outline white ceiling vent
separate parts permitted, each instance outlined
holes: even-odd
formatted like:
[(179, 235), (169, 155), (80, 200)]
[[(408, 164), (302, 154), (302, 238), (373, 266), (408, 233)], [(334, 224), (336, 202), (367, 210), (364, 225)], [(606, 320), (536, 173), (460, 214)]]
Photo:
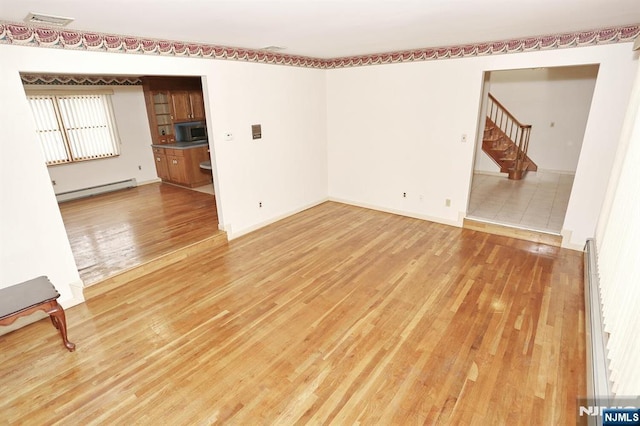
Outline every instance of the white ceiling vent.
[(273, 52), (276, 52), (281, 51), (286, 49), (286, 47), (274, 45), (268, 45), (270, 46), (262, 47), (261, 50), (265, 50)]
[(25, 17), (24, 21), (28, 23), (41, 24), (57, 26), (65, 26), (72, 22), (75, 19), (71, 18), (51, 15), (31, 12)]

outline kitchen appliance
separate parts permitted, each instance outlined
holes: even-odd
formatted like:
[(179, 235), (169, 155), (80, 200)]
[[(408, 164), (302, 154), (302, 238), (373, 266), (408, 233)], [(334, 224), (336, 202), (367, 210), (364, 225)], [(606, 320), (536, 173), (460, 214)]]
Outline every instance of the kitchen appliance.
[(178, 131), (178, 140), (185, 142), (191, 142), (198, 141), (207, 140), (207, 132), (205, 123), (197, 122), (199, 123), (189, 123), (178, 125), (176, 126)]

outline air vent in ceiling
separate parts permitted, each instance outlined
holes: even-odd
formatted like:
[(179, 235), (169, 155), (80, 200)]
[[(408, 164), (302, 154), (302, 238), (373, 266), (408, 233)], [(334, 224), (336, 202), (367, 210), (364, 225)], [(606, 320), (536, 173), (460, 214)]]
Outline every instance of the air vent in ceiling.
[(57, 26), (63, 27), (71, 23), (74, 19), (72, 18), (57, 16), (31, 12), (25, 17), (24, 21), (28, 23), (41, 24)]
[(265, 50), (275, 52), (281, 51), (286, 49), (286, 47), (274, 45), (268, 45), (270, 46), (262, 47), (261, 50)]

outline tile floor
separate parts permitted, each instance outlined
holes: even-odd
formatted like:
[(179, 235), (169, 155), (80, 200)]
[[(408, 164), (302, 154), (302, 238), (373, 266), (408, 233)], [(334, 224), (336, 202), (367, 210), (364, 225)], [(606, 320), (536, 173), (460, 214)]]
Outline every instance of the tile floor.
[(514, 181), (502, 176), (474, 173), (467, 218), (484, 220), (500, 224), (510, 225), (540, 231), (560, 234), (562, 227), (573, 183), (573, 175), (548, 172), (529, 172), (522, 181)]
[(200, 192), (214, 195), (214, 189), (213, 184), (206, 184), (206, 185), (198, 187), (191, 188), (192, 190)]

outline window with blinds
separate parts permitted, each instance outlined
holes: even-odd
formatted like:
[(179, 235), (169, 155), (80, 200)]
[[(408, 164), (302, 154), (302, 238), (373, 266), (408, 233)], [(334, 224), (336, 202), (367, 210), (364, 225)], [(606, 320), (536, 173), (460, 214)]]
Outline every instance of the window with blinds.
[(86, 93), (70, 95), (50, 94), (27, 95), (35, 119), (37, 132), (47, 165), (51, 165), (111, 157), (119, 155), (119, 145), (117, 131), (111, 101), (111, 94)]

